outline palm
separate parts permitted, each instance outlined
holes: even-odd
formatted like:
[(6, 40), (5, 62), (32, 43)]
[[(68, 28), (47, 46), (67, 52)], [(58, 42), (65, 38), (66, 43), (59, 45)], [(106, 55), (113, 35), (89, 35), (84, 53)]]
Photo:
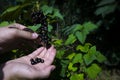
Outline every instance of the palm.
[[(8, 66), (9, 64), (13, 66), (11, 67), (15, 69), (13, 71), (17, 72), (16, 75), (20, 77), (29, 78), (31, 79), (36, 78), (40, 78), (38, 77), (43, 78), (48, 77), (52, 68), (55, 68), (53, 67), (55, 66), (51, 65), (54, 59), (56, 51), (52, 46), (51, 48), (47, 50), (45, 48), (44, 50), (41, 48), (35, 51), (31, 54), (27, 56), (22, 57), (14, 60), (9, 61), (7, 64)], [(36, 58), (37, 57), (44, 59), (45, 62), (43, 63), (39, 63), (35, 65), (31, 65), (30, 59), (32, 58)]]

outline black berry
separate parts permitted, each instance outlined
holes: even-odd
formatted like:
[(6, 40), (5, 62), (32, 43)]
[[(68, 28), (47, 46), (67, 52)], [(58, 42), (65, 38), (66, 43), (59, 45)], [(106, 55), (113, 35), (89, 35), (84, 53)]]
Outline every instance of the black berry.
[(42, 59), (41, 58), (37, 58), (34, 60), (38, 63), (40, 63)]
[(38, 64), (37, 63), (32, 57), (30, 60), (32, 65)]
[[(41, 40), (38, 42), (41, 42), (41, 45), (47, 48), (51, 46), (47, 45), (51, 43), (49, 43), (50, 41), (48, 35), (48, 29), (47, 16), (44, 15), (42, 11), (38, 11), (34, 12), (31, 14), (32, 20), (34, 24), (41, 24), (41, 27), (38, 29), (39, 31), (38, 30), (39, 34), (39, 38), (42, 38), (38, 40)], [(39, 43), (39, 45), (40, 45), (40, 44)]]

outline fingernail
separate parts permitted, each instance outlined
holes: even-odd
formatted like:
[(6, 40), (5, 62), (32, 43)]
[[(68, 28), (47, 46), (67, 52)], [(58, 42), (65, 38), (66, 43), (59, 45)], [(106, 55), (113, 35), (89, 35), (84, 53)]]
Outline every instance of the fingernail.
[(33, 39), (35, 39), (39, 36), (38, 35), (37, 33), (33, 33), (32, 36)]

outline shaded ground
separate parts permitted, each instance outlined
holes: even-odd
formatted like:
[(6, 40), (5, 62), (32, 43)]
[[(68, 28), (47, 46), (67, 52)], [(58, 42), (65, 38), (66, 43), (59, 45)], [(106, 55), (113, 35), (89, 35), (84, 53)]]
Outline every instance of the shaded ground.
[(103, 70), (97, 78), (96, 80), (120, 80), (120, 70), (113, 69), (111, 70)]

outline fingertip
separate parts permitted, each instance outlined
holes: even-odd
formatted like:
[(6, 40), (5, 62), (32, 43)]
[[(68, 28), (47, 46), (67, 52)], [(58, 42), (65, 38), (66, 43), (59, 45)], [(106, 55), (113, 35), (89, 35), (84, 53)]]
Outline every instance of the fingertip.
[(44, 48), (46, 47), (41, 47), (36, 50), (39, 52), (40, 52), (46, 49)]
[(55, 65), (51, 65), (46, 68), (46, 69), (50, 72), (54, 70), (56, 68)]
[(30, 54), (29, 55), (30, 57), (34, 57), (40, 54), (44, 49), (44, 47), (39, 47), (41, 48), (38, 48), (33, 52)]
[(52, 44), (50, 48), (49, 47), (50, 50), (54, 48), (54, 46)]
[(56, 66), (52, 65), (51, 71), (55, 70)]
[(35, 39), (39, 36), (38, 35), (37, 33), (32, 33), (32, 38)]
[(56, 48), (55, 50), (54, 46), (53, 46), (49, 48), (48, 53), (53, 56), (54, 55), (55, 57), (56, 53)]
[(28, 39), (35, 39), (39, 36), (38, 35), (37, 33), (32, 33), (25, 31), (16, 29), (15, 32), (15, 36), (18, 37)]

